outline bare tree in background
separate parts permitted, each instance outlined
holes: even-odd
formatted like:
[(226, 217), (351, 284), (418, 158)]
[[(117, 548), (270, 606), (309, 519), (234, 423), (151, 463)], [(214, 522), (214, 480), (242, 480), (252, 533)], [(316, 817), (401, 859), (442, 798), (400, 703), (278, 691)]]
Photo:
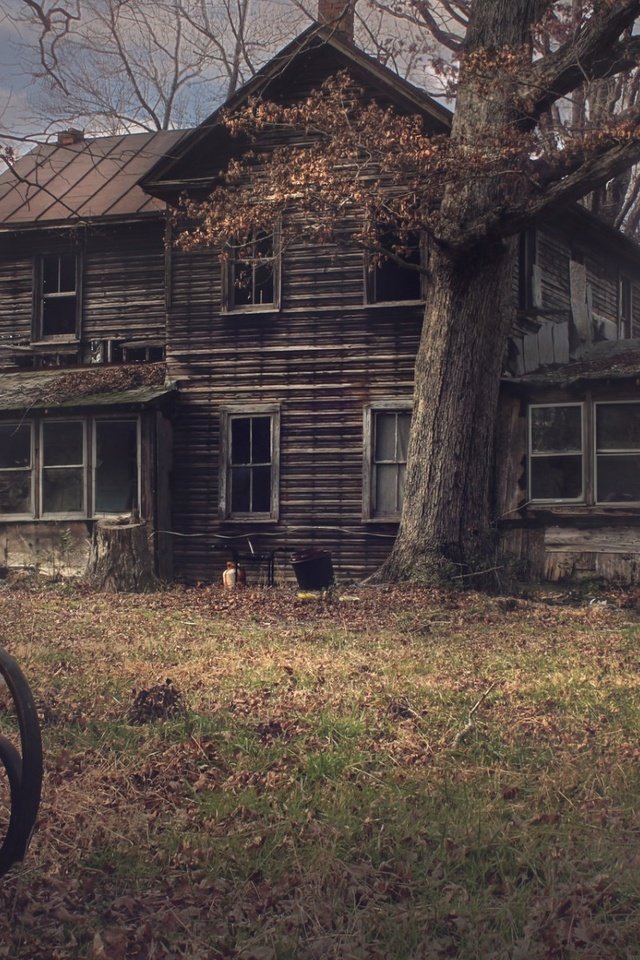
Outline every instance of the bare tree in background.
[(42, 125), (54, 121), (90, 127), (95, 132), (111, 133), (126, 130), (160, 130), (197, 123), (252, 73), (298, 26), (287, 7), (269, 0), (249, 0), (87, 0), (59, 3), (50, 0), (12, 0), (12, 19), (27, 29), (23, 50), (25, 64), (41, 83), (33, 102), (34, 120)]

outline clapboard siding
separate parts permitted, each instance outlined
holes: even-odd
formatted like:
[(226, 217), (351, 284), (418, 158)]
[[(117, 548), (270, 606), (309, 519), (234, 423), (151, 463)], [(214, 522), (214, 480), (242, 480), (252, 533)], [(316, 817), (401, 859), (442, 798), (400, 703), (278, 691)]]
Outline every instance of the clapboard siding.
[(81, 342), (104, 339), (164, 341), (166, 319), (165, 280), (164, 217), (158, 216), (147, 222), (78, 228), (72, 230), (18, 232), (0, 237), (0, 368), (7, 370), (17, 367), (16, 358), (29, 364), (33, 322), (34, 288), (34, 261), (41, 254), (74, 250), (82, 257), (82, 303)]
[[(221, 315), (219, 269), (215, 256), (177, 253), (172, 257), (172, 304), (169, 316), (168, 360), (171, 374), (180, 380), (180, 400), (175, 423), (173, 527), (178, 534), (173, 551), (177, 575), (188, 581), (217, 578), (228, 556), (223, 547), (232, 538), (250, 537), (256, 549), (276, 549), (284, 575), (289, 552), (311, 545), (328, 547), (341, 576), (361, 577), (384, 558), (396, 533), (392, 525), (362, 523), (363, 407), (377, 399), (412, 398), (413, 367), (422, 321), (421, 306), (363, 307), (364, 287), (363, 253), (356, 247), (349, 253), (320, 249), (316, 260), (313, 250), (297, 242), (286, 249), (282, 265), (282, 310), (255, 314)], [(218, 515), (220, 412), (226, 405), (276, 403), (280, 411), (280, 510), (277, 523), (220, 522)]]

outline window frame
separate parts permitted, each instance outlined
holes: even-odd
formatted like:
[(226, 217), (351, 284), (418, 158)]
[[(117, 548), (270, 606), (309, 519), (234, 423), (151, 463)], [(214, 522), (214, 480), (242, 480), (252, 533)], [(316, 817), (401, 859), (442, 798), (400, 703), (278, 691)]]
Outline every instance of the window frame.
[[(14, 420), (2, 421), (2, 426), (15, 427), (29, 426), (30, 432), (30, 465), (28, 469), (30, 476), (30, 511), (25, 513), (4, 513), (0, 512), (0, 519), (2, 522), (11, 521), (20, 521), (31, 520), (35, 517), (36, 501), (35, 471), (36, 451), (36, 432), (34, 428), (35, 425), (32, 419), (26, 420)], [(15, 468), (4, 468), (0, 469), (0, 473), (13, 472), (26, 472), (28, 468), (20, 467)]]
[[(363, 263), (364, 285), (364, 304), (369, 307), (424, 304), (426, 297), (426, 276), (424, 272), (426, 264), (426, 236), (422, 231), (418, 237), (419, 258), (420, 272), (408, 270), (407, 272), (418, 272), (420, 297), (416, 298), (408, 298), (397, 300), (376, 300), (376, 271), (379, 267), (371, 266), (376, 254), (365, 248)], [(393, 261), (389, 261), (397, 266), (397, 270), (403, 270), (401, 266)]]
[(276, 222), (272, 231), (273, 253), (271, 258), (263, 258), (262, 262), (271, 262), (273, 271), (273, 301), (261, 304), (249, 303), (240, 303), (236, 304), (234, 292), (236, 288), (234, 274), (235, 263), (251, 263), (254, 270), (256, 264), (261, 262), (259, 258), (242, 259), (235, 254), (245, 245), (258, 243), (258, 235), (263, 231), (253, 231), (251, 240), (244, 244), (234, 245), (231, 240), (227, 245), (226, 252), (221, 262), (222, 272), (222, 300), (221, 307), (224, 314), (239, 314), (268, 313), (279, 312), (281, 305), (281, 281), (282, 259), (280, 222)]
[[(45, 520), (72, 519), (84, 519), (90, 516), (89, 512), (87, 476), (88, 470), (88, 446), (87, 439), (89, 423), (87, 418), (75, 417), (63, 417), (43, 418), (39, 425), (39, 457), (36, 465), (39, 499), (39, 518)], [(43, 486), (45, 470), (57, 470), (59, 469), (74, 469), (82, 472), (83, 507), (81, 511), (44, 511), (44, 495)], [(45, 427), (56, 423), (80, 423), (82, 427), (82, 446), (83, 460), (82, 464), (44, 465), (44, 437)]]
[[(136, 422), (136, 434), (137, 503), (134, 508), (142, 513), (142, 419), (139, 413), (109, 417), (104, 415), (33, 417), (27, 420), (1, 420), (2, 425), (29, 426), (31, 442), (30, 452), (31, 458), (30, 472), (31, 480), (31, 513), (0, 513), (0, 522), (23, 522), (31, 519), (40, 522), (55, 522), (61, 520), (76, 520), (85, 521), (124, 514), (95, 512), (95, 476), (97, 432), (96, 424), (102, 422)], [(83, 511), (54, 511), (43, 513), (43, 492), (44, 470), (77, 469), (82, 471)], [(44, 467), (44, 432), (47, 424), (78, 422), (82, 424), (83, 465), (61, 465)], [(26, 468), (6, 468), (10, 470), (26, 470)]]
[[(585, 414), (586, 402), (582, 401), (534, 403), (528, 404), (527, 419), (527, 487), (530, 504), (575, 504), (586, 503), (587, 495), (587, 482), (586, 463), (587, 459), (586, 440), (586, 418)], [(532, 414), (535, 409), (548, 408), (556, 409), (560, 407), (579, 407), (581, 411), (581, 442), (580, 453), (548, 452), (534, 453), (532, 449)], [(541, 457), (581, 456), (581, 492), (579, 497), (573, 498), (534, 498), (532, 490), (532, 461)]]
[[(220, 414), (219, 506), (219, 515), (221, 520), (230, 522), (251, 523), (267, 523), (276, 522), (279, 517), (280, 440), (280, 404), (253, 404), (246, 406), (232, 406), (221, 409)], [(245, 418), (260, 418), (269, 417), (271, 421), (270, 435), (271, 459), (271, 483), (270, 510), (262, 512), (244, 512), (240, 513), (232, 511), (231, 450), (231, 425), (234, 420)]]
[[(34, 261), (33, 278), (33, 302), (32, 343), (71, 343), (80, 341), (81, 337), (83, 263), (81, 252), (65, 250), (50, 253), (44, 252), (38, 254)], [(75, 289), (72, 293), (44, 294), (44, 265), (46, 258), (58, 257), (73, 257), (75, 261)], [(70, 299), (74, 298), (74, 311), (75, 319), (73, 332), (69, 332), (62, 334), (45, 334), (43, 327), (45, 301), (52, 299)]]
[(601, 507), (627, 507), (640, 506), (640, 500), (629, 500), (601, 501), (598, 497), (598, 454), (623, 456), (640, 456), (640, 447), (634, 450), (615, 450), (599, 451), (597, 443), (597, 414), (599, 406), (623, 405), (640, 407), (640, 401), (622, 399), (618, 400), (592, 400), (593, 415), (592, 432), (592, 459), (593, 481), (593, 495), (594, 505)]
[(407, 413), (411, 416), (413, 412), (413, 400), (398, 398), (399, 399), (373, 401), (363, 407), (363, 474), (362, 487), (363, 491), (362, 518), (365, 523), (399, 523), (401, 511), (393, 514), (375, 515), (375, 493), (376, 485), (374, 477), (375, 463), (375, 438), (376, 416), (381, 413)]
[[(112, 423), (134, 422), (136, 426), (136, 469), (137, 473), (136, 502), (131, 510), (141, 511), (141, 455), (142, 451), (141, 436), (141, 425), (140, 416), (136, 415), (127, 416), (123, 415), (117, 417), (95, 416), (91, 418), (91, 465), (90, 470), (91, 476), (89, 485), (91, 497), (91, 518), (103, 518), (123, 515), (122, 513), (101, 511), (96, 511), (96, 481), (97, 459), (97, 424), (102, 423)], [(124, 515), (129, 515), (125, 510)]]

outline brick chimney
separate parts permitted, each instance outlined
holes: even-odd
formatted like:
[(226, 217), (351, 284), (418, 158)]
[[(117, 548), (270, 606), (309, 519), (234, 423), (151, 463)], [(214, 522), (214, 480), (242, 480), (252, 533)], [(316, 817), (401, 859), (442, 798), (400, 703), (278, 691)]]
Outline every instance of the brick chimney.
[(341, 35), (341, 39), (346, 39), (353, 42), (354, 36), (354, 11), (356, 0), (318, 0), (318, 21), (329, 26)]
[(58, 131), (57, 136), (57, 144), (60, 146), (70, 146), (84, 141), (84, 131), (75, 128), (71, 128), (63, 131)]

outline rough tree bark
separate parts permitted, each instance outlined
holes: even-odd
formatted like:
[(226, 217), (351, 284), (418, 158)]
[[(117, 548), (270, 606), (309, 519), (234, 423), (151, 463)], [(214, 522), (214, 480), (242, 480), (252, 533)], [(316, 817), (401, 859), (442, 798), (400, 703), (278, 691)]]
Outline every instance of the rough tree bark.
[(153, 551), (150, 546), (148, 525), (141, 523), (120, 523), (101, 520), (95, 524), (92, 536), (91, 549), (86, 575), (87, 582), (96, 590), (109, 593), (132, 592), (145, 592), (159, 586), (154, 571)]
[[(460, 572), (490, 564), (493, 453), (500, 374), (509, 330), (513, 317), (513, 275), (517, 244), (513, 237), (501, 240), (482, 235), (470, 243), (463, 241), (469, 223), (494, 223), (495, 211), (517, 202), (523, 189), (521, 178), (506, 175), (502, 177), (470, 178), (465, 188), (445, 189), (441, 208), (443, 228), (431, 256), (429, 296), (415, 370), (415, 392), (402, 517), (393, 551), (374, 579), (430, 578), (450, 575), (452, 562)], [(497, 84), (488, 91), (463, 66), (451, 136), (462, 150), (492, 136), (495, 130), (523, 125), (510, 86)], [(544, 0), (495, 0), (473, 4), (465, 45), (466, 56), (478, 51), (520, 50), (528, 43), (530, 26), (538, 20), (548, 2)]]

